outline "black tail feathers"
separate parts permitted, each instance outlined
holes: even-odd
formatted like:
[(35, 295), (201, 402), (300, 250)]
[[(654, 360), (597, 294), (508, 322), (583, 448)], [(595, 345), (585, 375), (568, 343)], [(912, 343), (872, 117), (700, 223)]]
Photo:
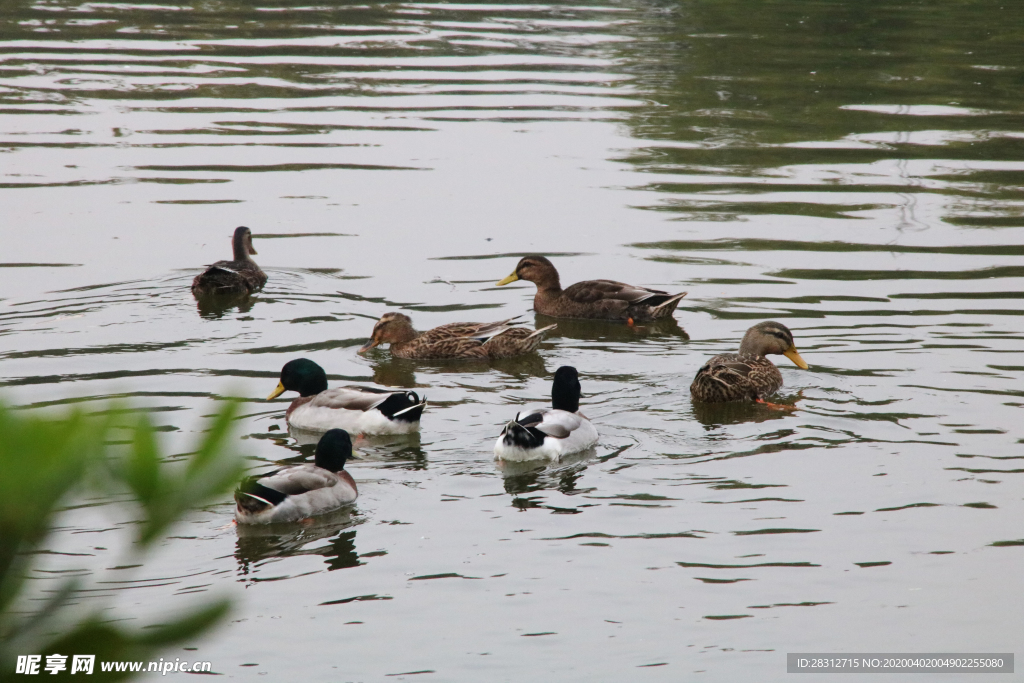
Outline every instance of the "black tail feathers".
[(518, 421), (514, 420), (507, 423), (502, 433), (504, 443), (509, 446), (525, 449), (531, 449), (539, 447), (543, 444), (546, 435), (538, 429), (532, 425), (539, 424), (539, 420), (530, 420), (536, 415), (530, 415)]
[(389, 419), (404, 422), (416, 422), (420, 420), (422, 413), (426, 406), (426, 396), (421, 400), (415, 391), (393, 393), (375, 407), (379, 411)]

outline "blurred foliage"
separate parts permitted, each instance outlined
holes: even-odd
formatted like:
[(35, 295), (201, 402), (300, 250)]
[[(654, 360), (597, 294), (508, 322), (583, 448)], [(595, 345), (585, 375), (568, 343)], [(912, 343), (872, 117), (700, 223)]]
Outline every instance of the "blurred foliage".
[(229, 401), (213, 418), (186, 462), (166, 463), (149, 417), (120, 408), (88, 414), (78, 409), (58, 418), (21, 413), (0, 404), (0, 523), (0, 681), (13, 678), (18, 654), (96, 654), (95, 675), (104, 680), (121, 680), (131, 673), (102, 673), (98, 662), (116, 660), (146, 660), (159, 650), (205, 631), (226, 614), (230, 602), (221, 599), (156, 626), (141, 630), (122, 627), (125, 615), (114, 615), (101, 606), (83, 610), (74, 603), (83, 583), (75, 577), (66, 581), (56, 591), (38, 592), (27, 581), (33, 561), (64, 506), (89, 495), (129, 494), (141, 510), (130, 553), (137, 564), (173, 526), (193, 509), (218, 501), (236, 484), (242, 468), (239, 459), (233, 456), (228, 441), (237, 406)]

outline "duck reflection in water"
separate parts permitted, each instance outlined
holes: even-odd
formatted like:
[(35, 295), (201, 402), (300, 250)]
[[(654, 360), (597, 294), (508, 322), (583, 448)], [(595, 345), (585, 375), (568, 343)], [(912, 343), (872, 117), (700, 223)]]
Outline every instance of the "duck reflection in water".
[[(592, 447), (586, 450), (564, 456), (556, 465), (548, 466), (540, 465), (535, 461), (495, 461), (504, 478), (504, 488), (507, 493), (515, 495), (544, 490), (555, 490), (568, 495), (576, 492), (576, 484), (596, 454), (596, 448)], [(540, 505), (522, 505), (513, 501), (515, 507), (543, 507)], [(515, 499), (524, 501), (529, 499)]]
[(237, 309), (238, 314), (248, 314), (259, 298), (246, 294), (228, 294), (222, 295), (212, 294), (197, 297), (196, 302), (197, 310), (201, 318), (211, 320), (221, 319), (233, 309)]
[(591, 342), (633, 342), (639, 338), (654, 337), (674, 337), (684, 340), (690, 340), (689, 336), (673, 317), (663, 318), (643, 323), (625, 324), (627, 323), (611, 324), (607, 321), (599, 320), (551, 318), (542, 314), (535, 314), (535, 326), (547, 326), (557, 319), (558, 327), (549, 333), (548, 338), (553, 339), (560, 337)]
[(410, 360), (390, 357), (377, 356), (370, 359), (374, 383), (381, 386), (409, 389), (417, 389), (415, 370), (417, 366), (415, 362)]
[[(369, 461), (394, 461), (394, 465), (387, 465), (404, 469), (417, 470), (427, 469), (428, 460), (426, 452), (422, 449), (420, 431), (402, 435), (356, 435), (352, 443), (359, 448), (359, 459)], [(305, 430), (288, 425), (288, 434), (307, 457), (322, 436), (321, 432)]]
[(694, 400), (691, 405), (693, 416), (699, 422), (709, 431), (721, 426), (744, 423), (760, 423), (772, 420), (782, 419), (792, 416), (792, 411), (797, 408), (797, 402), (803, 399), (803, 393), (801, 389), (792, 399), (787, 399), (780, 404), (790, 409), (784, 410), (779, 410), (761, 403), (749, 402), (735, 402), (707, 403)]
[[(265, 561), (275, 558), (318, 555), (323, 557), (329, 571), (362, 565), (355, 547), (356, 530), (350, 528), (363, 522), (356, 510), (348, 508), (317, 517), (302, 523), (284, 523), (264, 525), (237, 525), (237, 541), (235, 554), (239, 576), (257, 580)], [(282, 573), (282, 564), (274, 564), (275, 578)], [(331, 538), (326, 544), (308, 547), (325, 538)]]
[(523, 356), (496, 360), (492, 362), (491, 367), (515, 378), (535, 377), (540, 378), (546, 378), (552, 375), (546, 367), (543, 358), (536, 353)]
[(546, 369), (544, 360), (539, 354), (532, 353), (509, 358), (495, 359), (488, 361), (460, 360), (454, 361), (415, 361), (398, 358), (381, 356), (370, 358), (374, 383), (385, 386), (410, 389), (421, 389), (427, 387), (430, 383), (417, 383), (415, 369), (426, 370), (437, 373), (484, 374), (496, 370), (516, 378), (529, 377), (549, 377), (551, 373)]

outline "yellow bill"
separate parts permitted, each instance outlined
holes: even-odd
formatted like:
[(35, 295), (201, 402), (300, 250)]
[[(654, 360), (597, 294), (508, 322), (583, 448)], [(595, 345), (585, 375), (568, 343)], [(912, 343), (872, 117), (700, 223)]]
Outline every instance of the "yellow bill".
[(279, 396), (286, 391), (286, 390), (282, 382), (279, 382), (277, 386), (273, 392), (268, 396), (266, 400), (271, 400)]
[(503, 279), (497, 283), (497, 286), (503, 286), (519, 280), (519, 278), (516, 272), (513, 272), (512, 274)]
[(790, 359), (795, 364), (802, 369), (808, 369), (808, 365), (800, 355), (795, 347), (791, 347), (790, 349), (784, 352), (784, 355)]

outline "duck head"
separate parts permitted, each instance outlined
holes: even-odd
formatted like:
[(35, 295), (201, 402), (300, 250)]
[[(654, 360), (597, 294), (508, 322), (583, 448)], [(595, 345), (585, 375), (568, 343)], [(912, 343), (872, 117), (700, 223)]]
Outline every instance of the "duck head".
[(323, 435), (317, 445), (314, 460), (314, 465), (333, 472), (338, 472), (344, 468), (345, 463), (352, 455), (352, 443), (349, 433), (342, 429), (331, 429)]
[(233, 252), (233, 257), (235, 261), (242, 261), (249, 260), (248, 255), (258, 255), (252, 244), (252, 234), (249, 228), (244, 226), (240, 226), (235, 229), (232, 240)]
[(538, 255), (531, 255), (521, 258), (512, 274), (497, 283), (497, 286), (503, 286), (519, 280), (524, 280), (533, 282), (542, 288), (550, 287), (558, 288), (560, 286), (558, 273), (554, 266), (546, 257)]
[(405, 314), (390, 312), (383, 315), (374, 326), (370, 339), (357, 353), (364, 353), (383, 343), (391, 344), (409, 341), (418, 336), (412, 325), (411, 318)]
[(283, 366), (278, 384), (274, 391), (266, 399), (272, 400), (286, 391), (295, 391), (304, 397), (317, 395), (328, 388), (326, 373), (319, 365), (309, 359), (301, 358), (290, 361)]
[(739, 351), (740, 355), (765, 356), (771, 354), (779, 354), (784, 355), (802, 369), (808, 369), (808, 364), (802, 359), (795, 346), (791, 331), (783, 324), (773, 321), (765, 321), (748, 329), (740, 345)]
[(579, 401), (581, 394), (581, 388), (576, 368), (569, 366), (562, 366), (556, 370), (552, 387), (552, 408), (560, 410), (564, 410), (568, 412), (577, 412), (579, 408)]

